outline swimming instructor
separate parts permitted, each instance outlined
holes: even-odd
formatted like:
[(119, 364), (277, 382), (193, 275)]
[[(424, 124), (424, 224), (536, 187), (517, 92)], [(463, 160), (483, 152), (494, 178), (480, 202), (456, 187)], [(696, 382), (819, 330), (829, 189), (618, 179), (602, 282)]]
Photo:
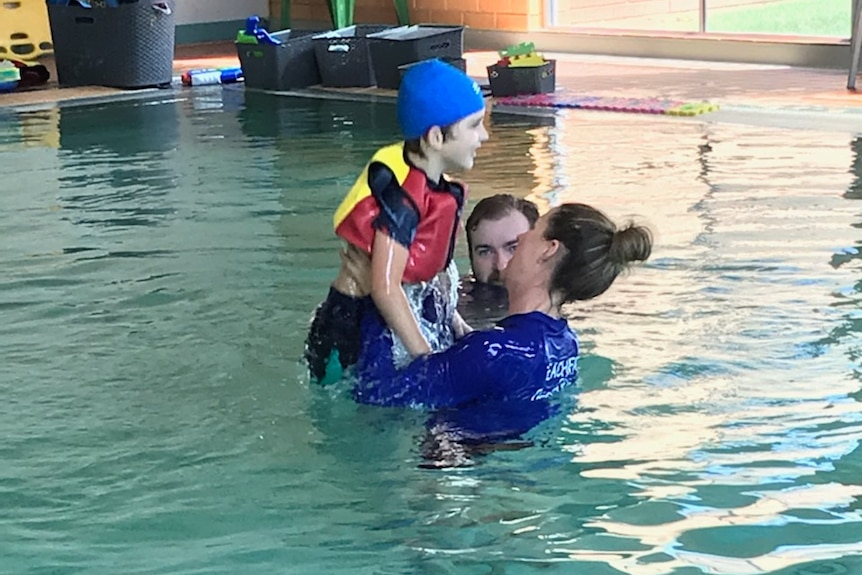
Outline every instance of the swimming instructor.
[(605, 292), (620, 274), (634, 262), (647, 260), (652, 250), (652, 235), (646, 227), (630, 223), (618, 228), (604, 213), (586, 204), (568, 203), (555, 208), (539, 218), (534, 228), (521, 235), (513, 255), (501, 275), (509, 296), (508, 315), (493, 328), (469, 333), (446, 350), (422, 356), (400, 369), (393, 368), (387, 342), (367, 341), (356, 367), (353, 395), (357, 402), (385, 406), (409, 406), (429, 409), (466, 408), (473, 410), (480, 405), (504, 406), (507, 415), (505, 435), (516, 435), (527, 430), (551, 413), (550, 401), (559, 391), (575, 382), (577, 375), (578, 341), (575, 333), (561, 314), (561, 307), (566, 303), (591, 299)]

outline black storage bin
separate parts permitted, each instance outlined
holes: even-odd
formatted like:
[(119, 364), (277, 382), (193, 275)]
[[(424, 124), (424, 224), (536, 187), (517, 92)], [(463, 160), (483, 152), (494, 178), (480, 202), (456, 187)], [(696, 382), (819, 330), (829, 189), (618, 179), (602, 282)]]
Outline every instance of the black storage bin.
[(368, 35), (394, 28), (390, 25), (354, 25), (317, 35), (313, 38), (316, 59), (323, 85), (329, 87), (370, 87), (377, 84), (370, 54)]
[(378, 88), (399, 89), (401, 74), (399, 66), (432, 58), (461, 58), (463, 54), (463, 26), (454, 27), (450, 26), (418, 25), (397, 28), (369, 35), (371, 56)]
[[(449, 64), (463, 72), (466, 73), (466, 58), (439, 58), (439, 60), (445, 63)], [(399, 76), (402, 77), (407, 71), (411, 67), (423, 61), (413, 62), (399, 66)]]
[(542, 66), (528, 67), (506, 67), (495, 64), (487, 67), (487, 71), (491, 92), (494, 97), (501, 97), (530, 94), (553, 93), (555, 89), (555, 60), (548, 60)]
[(314, 52), (313, 36), (320, 31), (293, 31), (289, 29), (270, 34), (273, 38), (280, 40), (283, 44), (252, 44), (237, 42), (236, 47), (243, 72), (245, 87), (276, 91), (285, 91), (320, 84), (321, 80)]
[(54, 54), (59, 84), (66, 86), (97, 85), (122, 88), (138, 88), (171, 84), (172, 79), (175, 38), (175, 0), (127, 0), (114, 6), (107, 6), (105, 2), (93, 3), (91, 8), (86, 8), (74, 0), (67, 5), (47, 4), (54, 49)]

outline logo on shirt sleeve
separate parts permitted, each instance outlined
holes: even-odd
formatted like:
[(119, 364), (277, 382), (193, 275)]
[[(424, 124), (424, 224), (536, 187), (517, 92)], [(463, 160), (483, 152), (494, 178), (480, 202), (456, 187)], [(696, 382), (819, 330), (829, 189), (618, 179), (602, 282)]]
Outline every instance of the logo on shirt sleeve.
[(548, 398), (563, 388), (571, 384), (577, 376), (577, 357), (572, 357), (551, 363), (546, 367), (545, 386), (535, 392), (531, 398), (534, 401)]

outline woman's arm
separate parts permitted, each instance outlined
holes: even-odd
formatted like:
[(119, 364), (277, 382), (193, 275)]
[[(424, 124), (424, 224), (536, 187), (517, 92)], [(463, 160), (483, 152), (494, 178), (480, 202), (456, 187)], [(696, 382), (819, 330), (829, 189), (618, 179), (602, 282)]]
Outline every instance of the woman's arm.
[(419, 406), (430, 409), (456, 407), (473, 401), (488, 394), (489, 379), (495, 377), (494, 372), (487, 369), (490, 365), (487, 356), (488, 346), (495, 342), (483, 332), (474, 332), (444, 351), (432, 353), (419, 357), (403, 368), (396, 368), (390, 364), (383, 365), (377, 364), (370, 369), (357, 373), (357, 382), (354, 388), (354, 398), (361, 403), (388, 406)]
[(402, 286), (403, 276), (409, 254), (408, 249), (390, 236), (378, 230), (375, 234), (371, 255), (371, 297), (390, 329), (401, 339), (409, 353), (414, 357), (430, 353), (432, 349), (418, 327), (418, 323), (411, 310)]

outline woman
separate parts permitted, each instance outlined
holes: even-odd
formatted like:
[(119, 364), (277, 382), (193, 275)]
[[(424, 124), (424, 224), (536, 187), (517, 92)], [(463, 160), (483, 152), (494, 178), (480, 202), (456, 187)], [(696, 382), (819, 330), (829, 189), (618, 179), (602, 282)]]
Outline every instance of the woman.
[(491, 329), (471, 332), (446, 350), (419, 357), (403, 368), (394, 369), (392, 360), (380, 351), (388, 348), (384, 345), (365, 345), (358, 362), (353, 393), (357, 402), (388, 406), (411, 406), (446, 411), (454, 415), (446, 418), (463, 431), (485, 438), (516, 437), (554, 412), (551, 400), (559, 390), (574, 383), (577, 377), (578, 344), (576, 334), (561, 316), (561, 307), (566, 303), (594, 298), (607, 290), (618, 276), (633, 262), (646, 260), (651, 253), (652, 239), (649, 229), (631, 223), (619, 228), (602, 212), (585, 204), (562, 204), (539, 218), (534, 228), (519, 236), (517, 248), (501, 275), (509, 296), (509, 315)]

